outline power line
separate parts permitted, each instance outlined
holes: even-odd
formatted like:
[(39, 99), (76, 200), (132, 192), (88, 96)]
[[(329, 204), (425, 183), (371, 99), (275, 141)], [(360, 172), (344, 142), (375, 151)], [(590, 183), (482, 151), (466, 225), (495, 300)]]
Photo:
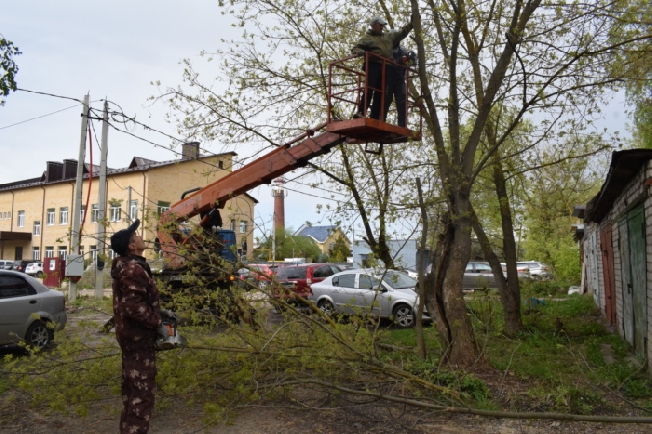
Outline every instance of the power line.
[(0, 127), (0, 130), (6, 129), (15, 126), (28, 122), (39, 119), (47, 117), (73, 108), (78, 107), (78, 105), (74, 105), (63, 109), (40, 116), (28, 119), (9, 125), (2, 127)]

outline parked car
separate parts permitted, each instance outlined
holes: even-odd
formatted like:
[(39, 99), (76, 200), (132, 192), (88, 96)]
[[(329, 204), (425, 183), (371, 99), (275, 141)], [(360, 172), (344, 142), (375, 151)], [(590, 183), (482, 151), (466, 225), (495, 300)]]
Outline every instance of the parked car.
[[(517, 275), (519, 279), (531, 279), (531, 278), (528, 267), (524, 265), (520, 265), (516, 264), (517, 271)], [(502, 270), (506, 277), (506, 263), (501, 263)]]
[(269, 265), (265, 264), (248, 264), (248, 268), (250, 271), (247, 277), (261, 289), (265, 289), (269, 284), (274, 273)]
[(13, 260), (0, 260), (0, 270), (11, 270), (13, 267)]
[(13, 262), (13, 266), (12, 270), (24, 273), (26, 268), (29, 263), (34, 261), (24, 260), (16, 260)]
[(486, 288), (493, 289), (498, 288), (491, 268), (489, 264), (485, 262), (472, 262), (467, 263), (463, 279), (463, 290), (483, 289)]
[(326, 278), (340, 272), (340, 268), (332, 264), (322, 263), (313, 263), (309, 264), (302, 264), (278, 268), (276, 276), (280, 286), (273, 291), (276, 298), (282, 298), (293, 302), (297, 300), (293, 297), (296, 295), (306, 298), (310, 295), (311, 289), (311, 285), (322, 281)]
[[(389, 270), (383, 274), (379, 273), (372, 269), (354, 269), (341, 272), (325, 279), (321, 282), (312, 284), (312, 293), (307, 298), (327, 315), (338, 313), (347, 314), (366, 313), (383, 318), (393, 318), (395, 324), (401, 328), (414, 327), (418, 298), (415, 288), (418, 282), (406, 274), (395, 270)], [(424, 319), (431, 319), (424, 310)]]
[(60, 291), (52, 290), (46, 287), (37, 279), (20, 272), (3, 270), (0, 273), (0, 345), (17, 343), (23, 340), (30, 346), (38, 348), (45, 348), (53, 341), (55, 330), (60, 330), (64, 328), (67, 322), (64, 294)]
[(42, 262), (38, 261), (34, 262), (32, 262), (27, 264), (25, 271), (26, 274), (40, 278), (43, 276), (43, 266)]
[(543, 263), (535, 261), (525, 261), (521, 262), (517, 262), (517, 267), (521, 266), (528, 267), (530, 276), (535, 279), (545, 279), (549, 278), (551, 274), (551, 270), (549, 266)]

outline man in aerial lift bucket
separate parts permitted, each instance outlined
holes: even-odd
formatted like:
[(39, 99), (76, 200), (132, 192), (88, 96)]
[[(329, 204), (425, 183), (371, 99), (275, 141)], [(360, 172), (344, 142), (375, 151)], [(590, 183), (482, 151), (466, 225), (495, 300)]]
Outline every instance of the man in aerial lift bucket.
[[(387, 33), (383, 32), (384, 28), (388, 24), (386, 20), (379, 16), (371, 18), (369, 23), (369, 27), (364, 35), (355, 45), (352, 50), (352, 54), (363, 55), (367, 52), (373, 53), (383, 57), (389, 60), (393, 60), (393, 50), (409, 33), (413, 29), (412, 20), (405, 26), (395, 33)], [(373, 98), (371, 109), (371, 118), (377, 119), (381, 119), (381, 100), (382, 92), (386, 92), (389, 76), (388, 72), (389, 68), (385, 68), (385, 89), (381, 89), (383, 70), (381, 59), (375, 56), (369, 56), (368, 73), (366, 77), (366, 90), (363, 94), (360, 100), (357, 111), (353, 117), (356, 118), (362, 118), (366, 116), (365, 109)], [(386, 112), (384, 112), (382, 119), (384, 122), (386, 116)]]
[[(387, 89), (385, 97), (385, 114), (387, 114), (391, 105), (392, 101), (395, 101), (397, 114), (397, 125), (406, 129), (407, 111), (407, 94), (406, 67), (412, 67), (417, 64), (416, 53), (409, 51), (400, 43), (393, 50), (393, 60), (396, 65), (390, 65), (389, 70), (389, 77), (387, 80)], [(393, 28), (389, 33), (396, 33), (399, 31)]]

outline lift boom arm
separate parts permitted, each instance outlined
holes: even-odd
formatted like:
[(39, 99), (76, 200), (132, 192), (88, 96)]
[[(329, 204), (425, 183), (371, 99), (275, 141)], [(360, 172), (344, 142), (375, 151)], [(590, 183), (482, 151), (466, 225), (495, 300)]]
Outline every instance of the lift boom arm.
[(274, 150), (224, 177), (204, 187), (173, 205), (161, 215), (158, 231), (158, 238), (169, 267), (176, 268), (184, 264), (184, 259), (175, 254), (177, 243), (166, 228), (166, 224), (184, 221), (199, 214), (204, 214), (214, 209), (222, 209), (228, 199), (244, 193), (261, 184), (269, 184), (274, 179), (290, 171), (303, 166), (311, 159), (328, 152), (334, 147), (344, 142), (346, 137), (340, 134), (326, 131), (313, 137), (314, 133), (325, 128), (326, 124), (324, 123)]

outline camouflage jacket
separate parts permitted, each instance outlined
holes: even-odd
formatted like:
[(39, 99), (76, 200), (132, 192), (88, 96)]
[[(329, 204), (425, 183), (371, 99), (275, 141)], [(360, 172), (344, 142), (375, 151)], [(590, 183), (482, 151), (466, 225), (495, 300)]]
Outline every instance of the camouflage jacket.
[[(364, 36), (355, 44), (352, 50), (353, 55), (368, 51), (377, 54), (390, 60), (393, 60), (393, 49), (406, 37), (413, 27), (411, 23), (408, 24), (395, 33), (390, 32), (386, 32), (379, 34), (370, 29), (368, 29)], [(380, 60), (372, 57), (370, 61), (375, 62), (379, 62)]]
[(123, 350), (131, 351), (154, 345), (157, 335), (157, 329), (162, 323), (159, 305), (159, 293), (151, 274), (150, 268), (143, 257), (134, 255), (127, 255), (113, 260), (111, 270), (113, 297), (113, 307), (116, 335), (118, 342)]

